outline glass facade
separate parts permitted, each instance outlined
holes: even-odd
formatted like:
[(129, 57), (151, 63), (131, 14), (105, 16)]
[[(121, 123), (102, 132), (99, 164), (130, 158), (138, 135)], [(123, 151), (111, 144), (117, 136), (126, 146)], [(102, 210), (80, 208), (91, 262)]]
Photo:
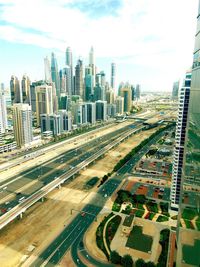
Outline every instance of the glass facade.
[(191, 85), (189, 109), (188, 113), (187, 132), (185, 146), (183, 173), (182, 196), (179, 211), (178, 229), (177, 256), (176, 266), (200, 266), (200, 258), (199, 254), (200, 248), (200, 3), (199, 6), (199, 10), (197, 28), (197, 33), (195, 39), (194, 60), (193, 64)]

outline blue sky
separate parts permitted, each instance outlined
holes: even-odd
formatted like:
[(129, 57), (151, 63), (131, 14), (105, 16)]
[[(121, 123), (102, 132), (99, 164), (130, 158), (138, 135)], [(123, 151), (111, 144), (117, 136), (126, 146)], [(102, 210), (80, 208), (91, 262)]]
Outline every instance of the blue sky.
[(97, 69), (106, 71), (108, 82), (110, 78), (110, 63), (115, 60), (117, 67), (117, 81), (128, 81), (132, 83), (141, 83), (143, 90), (171, 90), (173, 81), (179, 79), (192, 64), (192, 56), (196, 26), (196, 18), (198, 6), (198, 0), (113, 0), (28, 0), (0, 0), (0, 82), (4, 82), (8, 87), (10, 76), (14, 74), (20, 79), (25, 72), (32, 80), (44, 78), (43, 58), (54, 50), (58, 59), (58, 64), (61, 69), (64, 65), (65, 50), (68, 45), (72, 48), (75, 63), (80, 55), (86, 65), (88, 61), (89, 48), (94, 45)]

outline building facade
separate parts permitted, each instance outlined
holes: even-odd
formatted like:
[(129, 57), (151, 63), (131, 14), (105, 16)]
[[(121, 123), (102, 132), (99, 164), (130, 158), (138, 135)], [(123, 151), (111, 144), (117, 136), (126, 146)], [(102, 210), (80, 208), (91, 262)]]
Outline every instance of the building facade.
[(32, 115), (31, 106), (27, 104), (18, 103), (13, 105), (13, 127), (15, 139), (18, 147), (21, 147), (30, 145), (33, 140), (32, 127)]
[(46, 85), (48, 84), (42, 84), (44, 85), (36, 86), (36, 112), (37, 124), (39, 127), (40, 123), (40, 115), (43, 114), (53, 114), (53, 90), (52, 86)]
[(178, 210), (179, 202), (180, 202), (182, 177), (183, 160), (184, 154), (184, 150), (186, 131), (188, 113), (189, 99), (190, 95), (191, 79), (191, 71), (187, 73), (179, 92), (179, 101), (178, 114), (176, 126), (175, 145), (174, 152), (173, 167), (172, 174), (171, 195), (171, 208), (174, 209)]

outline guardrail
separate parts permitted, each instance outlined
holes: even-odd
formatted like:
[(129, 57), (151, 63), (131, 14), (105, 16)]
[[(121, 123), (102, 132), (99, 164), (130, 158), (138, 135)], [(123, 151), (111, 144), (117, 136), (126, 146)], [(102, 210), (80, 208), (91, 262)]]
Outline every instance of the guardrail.
[(128, 132), (119, 137), (110, 144), (101, 149), (85, 160), (77, 165), (77, 166), (70, 170), (53, 181), (46, 185), (30, 196), (25, 200), (24, 201), (13, 208), (5, 214), (0, 217), (0, 230), (4, 227), (10, 222), (23, 213), (30, 207), (54, 189), (62, 184), (80, 171), (99, 158), (111, 149), (130, 136), (137, 133), (145, 128), (146, 127), (142, 126), (141, 127), (129, 130)]
[[(26, 154), (15, 159), (13, 160), (17, 160), (17, 159), (19, 160), (13, 163), (12, 162), (9, 164), (4, 167), (0, 168), (0, 172), (2, 172), (10, 168), (17, 166), (17, 165), (28, 161), (36, 157), (38, 157), (46, 153), (54, 148), (59, 147), (66, 143), (72, 143), (79, 138), (87, 136), (89, 134), (97, 132), (100, 130), (105, 129), (111, 127), (116, 123), (113, 122), (109, 124), (104, 126), (87, 132), (70, 138), (66, 140), (63, 140), (55, 144), (53, 144), (43, 148), (42, 147), (39, 149)], [(25, 158), (23, 157), (26, 156)], [(7, 162), (9, 163), (9, 161)]]

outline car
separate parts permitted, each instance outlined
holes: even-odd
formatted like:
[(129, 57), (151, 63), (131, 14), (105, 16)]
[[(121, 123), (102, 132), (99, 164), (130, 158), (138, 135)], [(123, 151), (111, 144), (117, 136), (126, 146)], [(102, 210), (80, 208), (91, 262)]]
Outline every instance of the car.
[(85, 212), (81, 212), (81, 216), (83, 217), (87, 214)]

